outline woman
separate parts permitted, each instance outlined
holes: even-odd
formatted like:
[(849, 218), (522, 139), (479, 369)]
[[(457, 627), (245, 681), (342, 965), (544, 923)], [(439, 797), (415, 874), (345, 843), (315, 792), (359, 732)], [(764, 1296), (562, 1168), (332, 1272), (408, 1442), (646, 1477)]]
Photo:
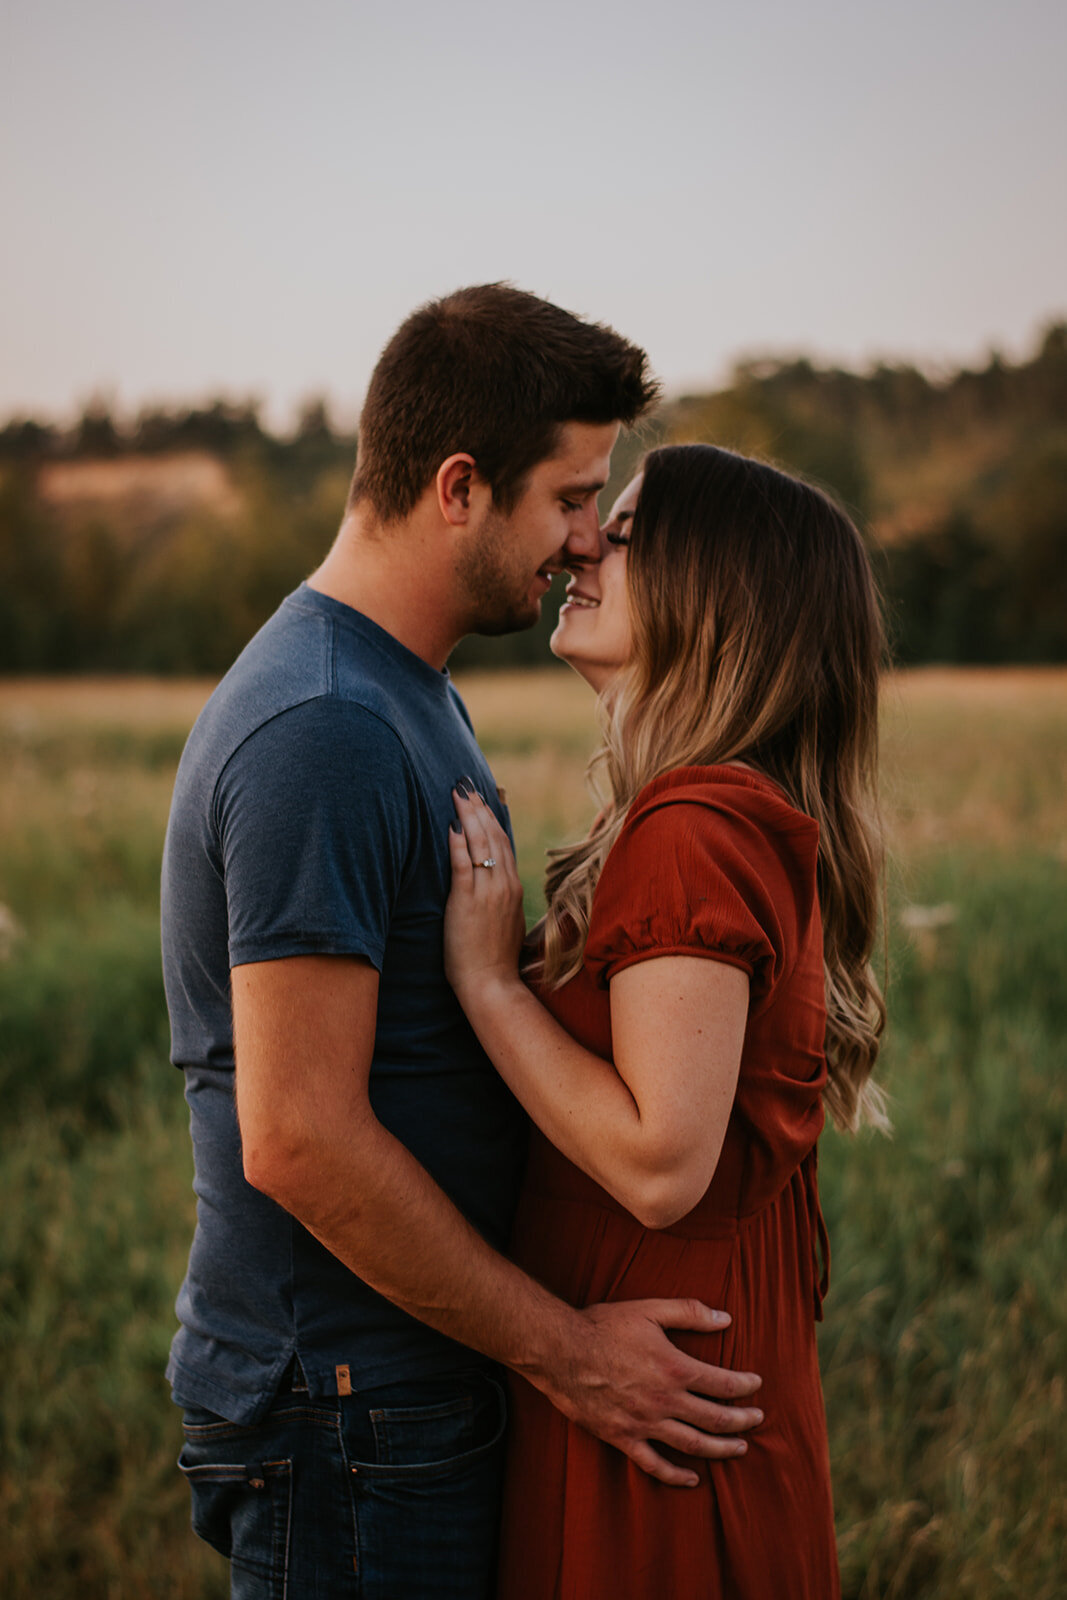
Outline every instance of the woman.
[(816, 1188), (816, 1143), (827, 1107), (840, 1127), (886, 1123), (880, 1095), (870, 1081), (885, 1009), (868, 963), (876, 926), (880, 856), (875, 804), (878, 679), (883, 643), (876, 595), (863, 545), (848, 518), (821, 493), (762, 464), (707, 446), (655, 450), (602, 529), (602, 560), (573, 579), (552, 645), (599, 693), (606, 719), (604, 807), (585, 842), (553, 852), (547, 878), (548, 913), (536, 933), (531, 992), (518, 977), (522, 892), (503, 831), (476, 795), (458, 792), (445, 951), (450, 979), (485, 1048), (536, 1124), (513, 1248), (525, 1269), (571, 1303), (690, 1294), (733, 1314), (726, 1333), (679, 1340), (704, 1360), (761, 1373), (764, 1417), (740, 1459), (692, 1463), (692, 1492), (664, 1486), (557, 1413), (534, 1389), (516, 1381), (500, 1588), (503, 1597), (723, 1595), (738, 1600), (828, 1600), (839, 1592), (826, 1436), (814, 1330), (827, 1284), (827, 1248)]

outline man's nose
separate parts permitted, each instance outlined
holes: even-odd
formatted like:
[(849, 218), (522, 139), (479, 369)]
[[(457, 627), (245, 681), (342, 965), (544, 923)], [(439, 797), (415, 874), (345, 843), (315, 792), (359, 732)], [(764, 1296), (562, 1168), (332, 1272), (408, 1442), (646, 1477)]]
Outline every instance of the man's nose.
[(580, 518), (576, 518), (564, 547), (568, 566), (577, 566), (591, 564), (600, 560), (602, 554), (600, 525), (595, 499), (589, 502)]

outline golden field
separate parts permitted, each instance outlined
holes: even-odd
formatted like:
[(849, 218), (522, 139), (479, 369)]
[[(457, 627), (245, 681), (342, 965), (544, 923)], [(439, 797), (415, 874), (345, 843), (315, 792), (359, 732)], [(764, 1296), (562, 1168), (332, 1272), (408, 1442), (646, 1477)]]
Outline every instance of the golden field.
[[(884, 1060), (896, 1131), (892, 1140), (825, 1136), (820, 1171), (835, 1260), (821, 1341), (846, 1600), (1056, 1600), (1064, 1594), (1067, 1458), (1063, 1378), (1067, 1348), (1067, 994), (1061, 977), (1067, 932), (1067, 670), (926, 670), (892, 677), (884, 694), (883, 801), (892, 849), (888, 939), (890, 1023)], [(14, 1600), (194, 1600), (226, 1593), (224, 1566), (188, 1534), (184, 1487), (173, 1467), (181, 1435), (161, 1377), (191, 1225), (190, 1165), (180, 1080), (168, 1065), (157, 934), (159, 853), (176, 762), (208, 680), (0, 680), (0, 1081), (6, 1110), (0, 1141), (0, 1321), (5, 1377), (0, 1413), (0, 1592)], [(565, 671), (464, 675), (459, 684), (513, 814), (521, 868), (535, 907), (543, 847), (582, 830), (593, 812), (581, 775), (597, 734), (589, 692)]]

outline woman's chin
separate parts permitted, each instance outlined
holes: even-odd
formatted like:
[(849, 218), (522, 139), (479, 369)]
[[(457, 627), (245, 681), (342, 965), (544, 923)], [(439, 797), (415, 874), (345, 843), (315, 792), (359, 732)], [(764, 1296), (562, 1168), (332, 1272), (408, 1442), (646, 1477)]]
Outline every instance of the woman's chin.
[(557, 641), (558, 628), (549, 639), (549, 648), (555, 656), (566, 664), (582, 678), (596, 694), (600, 695), (616, 675), (618, 669), (611, 669), (581, 660), (580, 653), (572, 653), (566, 646), (565, 641)]
[(566, 627), (562, 621), (557, 623), (556, 627), (550, 636), (548, 642), (550, 651), (560, 660), (569, 665), (573, 664), (566, 644)]

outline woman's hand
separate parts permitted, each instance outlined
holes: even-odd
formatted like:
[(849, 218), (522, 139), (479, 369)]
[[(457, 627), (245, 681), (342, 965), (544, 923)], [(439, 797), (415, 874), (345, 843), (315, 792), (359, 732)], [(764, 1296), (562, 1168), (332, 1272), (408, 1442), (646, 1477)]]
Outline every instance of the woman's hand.
[(444, 955), (446, 975), (469, 1016), (479, 999), (510, 984), (518, 984), (518, 962), (525, 931), (522, 888), (508, 837), (488, 805), (467, 784), (452, 791), (461, 832), (452, 827), (449, 838), (453, 882), (444, 917)]

